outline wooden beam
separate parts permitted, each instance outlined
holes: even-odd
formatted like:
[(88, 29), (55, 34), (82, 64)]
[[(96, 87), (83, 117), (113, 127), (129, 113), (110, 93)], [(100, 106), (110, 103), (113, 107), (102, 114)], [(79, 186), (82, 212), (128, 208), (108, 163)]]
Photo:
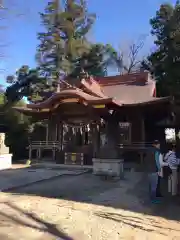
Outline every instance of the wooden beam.
[(94, 108), (99, 109), (104, 109), (106, 107), (105, 104), (100, 104), (102, 105), (93, 105)]
[(36, 112), (50, 112), (50, 109), (48, 108), (43, 108), (45, 109), (41, 109), (38, 111)]
[(141, 139), (144, 144), (145, 141), (145, 127), (144, 118), (142, 115), (141, 126)]

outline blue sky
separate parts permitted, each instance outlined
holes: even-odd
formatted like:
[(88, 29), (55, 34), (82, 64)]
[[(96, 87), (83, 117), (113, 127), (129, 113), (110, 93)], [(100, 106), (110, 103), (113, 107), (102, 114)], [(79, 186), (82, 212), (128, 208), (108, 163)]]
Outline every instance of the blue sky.
[[(149, 19), (154, 16), (158, 7), (165, 1), (159, 0), (127, 0), (123, 1), (119, 0), (89, 0), (88, 5), (89, 11), (96, 13), (97, 17), (96, 23), (90, 33), (90, 37), (93, 41), (105, 43), (109, 43), (116, 47), (125, 43), (130, 40), (136, 40), (141, 35), (147, 35), (143, 54), (146, 54), (152, 46), (152, 38), (150, 35), (150, 30)], [(0, 30), (0, 44), (8, 43), (8, 47), (2, 50), (6, 56), (3, 60), (1, 59), (1, 64), (5, 69), (4, 75), (14, 72), (16, 68), (20, 67), (22, 64), (26, 64), (32, 67), (36, 65), (34, 57), (38, 42), (36, 36), (37, 32), (42, 29), (39, 17), (38, 12), (42, 12), (48, 0), (33, 0), (29, 1), (25, 0), (9, 0), (11, 12), (9, 13), (5, 24), (8, 28), (4, 30)], [(25, 12), (25, 16), (18, 17), (14, 16), (22, 12)], [(4, 77), (2, 76), (1, 83), (4, 83)], [(175, 3), (175, 0), (172, 0), (167, 2)], [(15, 5), (11, 4), (15, 2), (19, 2)]]

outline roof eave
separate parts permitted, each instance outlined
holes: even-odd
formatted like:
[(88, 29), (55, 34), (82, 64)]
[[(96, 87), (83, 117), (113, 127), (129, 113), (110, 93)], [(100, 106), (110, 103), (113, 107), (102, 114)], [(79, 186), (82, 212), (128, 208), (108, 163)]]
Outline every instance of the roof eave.
[(128, 107), (138, 106), (151, 105), (159, 103), (171, 102), (172, 98), (170, 97), (165, 97), (161, 98), (155, 98), (157, 99), (147, 101), (134, 103), (127, 104), (125, 103), (121, 105), (125, 107), (126, 107), (130, 106)]

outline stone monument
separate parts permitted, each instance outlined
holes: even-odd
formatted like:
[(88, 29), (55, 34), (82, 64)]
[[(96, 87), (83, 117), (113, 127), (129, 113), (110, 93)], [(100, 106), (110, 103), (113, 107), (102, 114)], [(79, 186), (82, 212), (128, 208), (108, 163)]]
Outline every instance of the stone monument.
[(110, 126), (107, 125), (106, 133), (103, 133), (101, 137), (100, 136), (101, 144), (101, 145), (96, 155), (96, 158), (93, 158), (93, 173), (96, 175), (104, 175), (113, 177), (122, 178), (123, 176), (124, 170), (123, 165), (124, 167), (124, 160), (121, 158), (119, 158), (119, 148), (117, 147), (115, 135), (118, 134), (118, 128), (115, 124), (111, 123), (113, 124), (109, 124)]
[(2, 170), (11, 168), (12, 164), (12, 154), (9, 153), (9, 146), (8, 148), (5, 144), (5, 133), (0, 133), (0, 170)]

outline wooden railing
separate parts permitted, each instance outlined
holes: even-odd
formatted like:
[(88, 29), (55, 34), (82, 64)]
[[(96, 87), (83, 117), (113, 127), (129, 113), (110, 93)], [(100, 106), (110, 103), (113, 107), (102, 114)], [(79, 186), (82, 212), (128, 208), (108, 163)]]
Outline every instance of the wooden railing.
[(120, 149), (129, 150), (145, 150), (152, 147), (152, 142), (132, 142), (134, 143), (126, 144), (118, 144), (118, 146)]
[[(59, 141), (32, 141), (29, 145), (28, 149), (29, 148), (41, 148), (48, 149), (55, 148), (59, 148), (61, 144)], [(139, 150), (137, 149), (142, 150), (140, 149), (144, 150), (148, 148), (152, 147), (152, 142), (132, 142), (134, 143), (126, 144), (128, 143), (124, 144), (118, 144), (118, 148), (123, 149), (132, 150), (130, 149), (135, 150)], [(65, 145), (68, 143), (63, 143), (63, 145)]]
[[(33, 158), (32, 157), (32, 151), (36, 151), (36, 155), (38, 159), (41, 159), (42, 154), (44, 150), (48, 150), (52, 151), (52, 158), (55, 159), (55, 156), (57, 151), (61, 151), (67, 143), (63, 143), (63, 145), (62, 147), (60, 141), (32, 141), (29, 146), (28, 148), (29, 150), (29, 159)], [(130, 144), (118, 144), (117, 148), (123, 153), (127, 151), (135, 151), (139, 154), (141, 162), (145, 161), (144, 160), (144, 156), (147, 154), (144, 155), (144, 153), (148, 152), (148, 148), (149, 150), (152, 146), (152, 142), (134, 142)], [(81, 153), (81, 151), (74, 151), (77, 155)], [(84, 157), (83, 155), (83, 157), (81, 160), (81, 164), (82, 164)], [(69, 161), (70, 160), (66, 160), (65, 162)], [(73, 153), (73, 151), (69, 151), (72, 153)], [(99, 156), (99, 153), (96, 155)], [(68, 157), (67, 159), (69, 159)]]
[[(29, 145), (28, 149), (34, 150), (35, 149), (60, 149), (62, 147), (60, 142), (58, 141), (32, 141)], [(117, 146), (119, 149), (133, 151), (131, 150), (143, 151), (147, 150), (152, 147), (152, 142), (134, 142), (130, 144), (118, 144), (118, 146)], [(66, 146), (67, 143), (63, 143), (63, 147)]]
[(119, 144), (118, 146), (120, 150), (121, 148), (122, 153), (130, 151), (135, 151), (139, 154), (140, 158), (141, 165), (142, 164), (146, 163), (145, 162), (145, 157), (148, 152), (152, 152), (148, 150), (152, 149), (152, 142), (134, 142), (130, 144)]
[(60, 148), (60, 142), (58, 141), (32, 141), (29, 145), (28, 149), (29, 148), (34, 148), (32, 149), (38, 148), (49, 149), (56, 148)]
[(36, 152), (36, 157), (37, 159), (41, 159), (42, 154), (43, 150), (51, 150), (52, 152), (52, 158), (55, 159), (55, 155), (56, 151), (61, 149), (61, 145), (59, 141), (32, 141), (29, 145), (28, 147), (29, 151), (29, 159), (32, 159), (32, 151), (35, 150)]

